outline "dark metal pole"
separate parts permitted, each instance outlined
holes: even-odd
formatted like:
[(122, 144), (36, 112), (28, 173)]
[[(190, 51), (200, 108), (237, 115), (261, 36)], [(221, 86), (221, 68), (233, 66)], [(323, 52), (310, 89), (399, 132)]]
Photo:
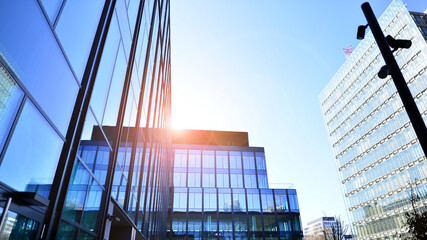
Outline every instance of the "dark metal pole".
[(371, 8), (369, 2), (364, 2), (361, 7), (374, 37), (376, 41), (385, 62), (390, 69), (391, 75), (394, 83), (408, 115), (425, 156), (427, 156), (427, 130), (426, 126), (418, 109), (411, 93), (401, 72), (399, 67), (387, 42), (383, 33)]

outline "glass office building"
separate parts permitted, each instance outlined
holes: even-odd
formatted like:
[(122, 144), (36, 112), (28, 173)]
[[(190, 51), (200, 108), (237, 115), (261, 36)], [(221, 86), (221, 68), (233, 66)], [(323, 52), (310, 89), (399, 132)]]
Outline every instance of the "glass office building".
[[(405, 222), (404, 213), (410, 209), (408, 194), (411, 182), (415, 182), (421, 192), (427, 191), (427, 162), (400, 98), (390, 76), (384, 79), (378, 78), (378, 71), (385, 64), (373, 37), (370, 31), (320, 94), (321, 107), (338, 169), (353, 231), (357, 235), (357, 239), (398, 239), (400, 234), (404, 234), (402, 227)], [(386, 36), (390, 35), (397, 39), (412, 39), (412, 46), (408, 49), (399, 49), (394, 54), (423, 118), (427, 123), (427, 94), (427, 44), (421, 31), (426, 21), (425, 14), (410, 14), (401, 0), (394, 0), (378, 20)]]
[[(91, 1), (75, 0), (29, 0), (25, 1), (0, 1), (0, 12), (0, 113), (0, 239), (123, 239), (164, 238), (159, 230), (165, 229), (166, 217), (158, 216), (167, 211), (169, 185), (165, 167), (172, 156), (170, 131), (170, 47), (169, 0), (95, 0)], [(155, 128), (159, 131), (131, 131), (127, 127)], [(138, 168), (149, 163), (149, 170), (145, 175)], [(92, 135), (96, 135), (96, 142), (90, 142)], [(105, 126), (115, 126), (112, 132)]]
[(173, 132), (174, 163), (171, 175), (172, 182), (167, 229), (169, 239), (302, 239), (302, 233), (296, 189), (270, 189), (267, 176), (264, 148), (249, 146), (247, 132), (231, 132), (188, 130), (182, 130)]

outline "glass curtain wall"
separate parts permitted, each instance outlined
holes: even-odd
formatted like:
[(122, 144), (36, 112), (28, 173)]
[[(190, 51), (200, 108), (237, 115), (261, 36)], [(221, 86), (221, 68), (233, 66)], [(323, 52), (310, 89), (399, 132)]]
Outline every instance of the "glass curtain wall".
[[(231, 148), (227, 150), (212, 147), (208, 149), (204, 146), (193, 146), (175, 145), (173, 183), (171, 188), (173, 203), (170, 207), (170, 213), (169, 220), (172, 224), (168, 231), (168, 239), (282, 239), (302, 239), (302, 233), (296, 191), (292, 189), (268, 189), (267, 175), (264, 151), (255, 151), (249, 147), (242, 151)], [(265, 184), (258, 187), (260, 176), (265, 176)]]

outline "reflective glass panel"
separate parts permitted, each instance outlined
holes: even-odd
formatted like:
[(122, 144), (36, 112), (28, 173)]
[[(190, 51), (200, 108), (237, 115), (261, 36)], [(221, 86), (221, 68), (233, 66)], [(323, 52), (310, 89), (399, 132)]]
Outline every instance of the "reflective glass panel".
[(103, 191), (102, 189), (94, 179), (91, 179), (87, 196), (84, 207), (82, 221), (82, 225), (91, 231), (95, 231), (98, 222), (98, 218), (102, 195)]
[(59, 227), (56, 237), (57, 240), (64, 240), (75, 239), (76, 234), (77, 232), (77, 228), (70, 224), (63, 221), (61, 221)]
[[(188, 207), (188, 211), (196, 211), (201, 212), (202, 208), (202, 194), (200, 189), (200, 192), (194, 193), (196, 192), (191, 192), (189, 193), (189, 197), (188, 202), (189, 200)], [(194, 189), (189, 189), (192, 190)]]
[(289, 209), (288, 204), (286, 192), (286, 190), (274, 190), (275, 192), (275, 196), (276, 208), (279, 213), (279, 211), (281, 212), (285, 211)]
[(73, 174), (68, 188), (64, 206), (63, 210), (63, 214), (62, 216), (74, 221), (80, 224), (81, 217), (83, 210), (88, 186), (90, 177), (89, 173), (83, 165), (76, 159), (75, 165), (73, 169)]
[(189, 150), (188, 163), (188, 167), (195, 168), (200, 168), (201, 166), (201, 152), (197, 150)]
[(176, 168), (186, 168), (187, 166), (187, 150), (175, 149), (175, 153), (174, 166)]
[(215, 230), (216, 232), (218, 228), (217, 225), (217, 214), (215, 213), (205, 213), (204, 216), (204, 231), (209, 233), (204, 236), (208, 237), (212, 237), (215, 236)]
[(243, 152), (243, 161), (244, 169), (253, 170), (255, 169), (254, 154), (253, 152)]
[(216, 167), (219, 169), (228, 169), (228, 153), (225, 151), (216, 151)]
[(263, 152), (256, 152), (256, 159), (257, 169), (260, 170), (266, 170), (265, 156)]
[(18, 110), (23, 98), (24, 94), (20, 87), (17, 84), (12, 77), (0, 61), (0, 153), (2, 150), (5, 142)]
[(203, 157), (202, 155), (203, 161), (203, 168), (211, 168), (211, 169), (215, 168), (215, 156), (214, 151), (203, 151)]
[(262, 208), (264, 213), (265, 212), (275, 212), (274, 203), (273, 195), (272, 190), (270, 190), (264, 189), (266, 190), (261, 190)]
[(37, 185), (48, 185), (52, 183), (63, 143), (57, 134), (40, 114), (31, 101), (27, 100), (25, 104), (11, 139), (0, 167), (0, 180), (19, 191), (25, 191)]
[(242, 232), (247, 231), (247, 215), (244, 213), (236, 213), (238, 214), (234, 214), (234, 227), (236, 232)]
[(38, 230), (39, 222), (33, 220), (13, 212), (9, 210), (6, 215), (5, 221), (2, 229), (0, 229), (0, 240), (17, 240), (36, 239), (37, 231)]
[[(78, 89), (78, 85), (46, 20), (41, 10), (37, 1), (2, 1), (0, 7), (0, 22), (5, 23), (0, 29), (0, 36), (8, 36), (1, 38), (0, 52), (15, 72), (17, 76), (44, 111), (54, 123), (61, 133), (65, 136), (76, 99)], [(74, 34), (75, 36), (80, 37), (80, 34)]]
[(125, 75), (127, 66), (126, 59), (123, 48), (121, 43), (114, 66), (114, 70), (108, 95), (104, 115), (102, 121), (102, 125), (112, 126), (116, 124), (118, 111), (119, 109), (122, 94)]
[(107, 98), (111, 84), (115, 62), (118, 54), (120, 40), (120, 36), (117, 22), (115, 18), (112, 18), (108, 32), (108, 35), (105, 43), (104, 48), (96, 77), (91, 97), (90, 104), (97, 119), (101, 122), (103, 118)]
[(239, 191), (236, 189), (237, 190), (233, 190), (233, 211), (236, 212), (246, 212), (246, 199), (245, 194), (243, 189), (243, 191)]
[[(62, 11), (55, 30), (71, 64), (79, 80), (82, 79), (95, 34), (104, 4), (103, 0), (86, 1), (84, 0), (75, 0), (71, 1), (67, 1)], [(76, 34), (77, 31), (80, 34)]]
[(242, 163), (241, 152), (236, 152), (230, 151), (230, 169), (242, 169)]

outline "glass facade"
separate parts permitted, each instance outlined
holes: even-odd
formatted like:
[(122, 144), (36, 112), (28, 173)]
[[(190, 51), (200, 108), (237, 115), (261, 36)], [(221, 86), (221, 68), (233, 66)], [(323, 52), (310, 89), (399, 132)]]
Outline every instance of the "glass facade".
[[(177, 140), (173, 142), (174, 155), (173, 178), (171, 189), (167, 234), (169, 239), (302, 239), (302, 233), (296, 189), (269, 189), (268, 185), (264, 148), (244, 146), (230, 146), (193, 144), (177, 144)], [(214, 138), (218, 132), (211, 132), (209, 137)]]
[[(409, 182), (415, 181), (422, 193), (427, 189), (427, 176), (426, 159), (391, 78), (380, 79), (377, 73), (384, 64), (382, 57), (370, 31), (320, 94), (321, 107), (339, 172), (341, 182), (353, 229), (359, 239), (397, 239), (403, 230), (404, 214), (410, 204), (408, 197)], [(408, 12), (403, 2), (399, 0), (394, 0), (378, 20), (385, 35), (390, 35), (397, 39), (412, 39), (412, 46), (408, 49), (399, 49), (394, 54), (423, 118), (427, 123), (427, 83), (427, 44), (416, 22), (422, 14), (418, 14), (416, 18)]]
[[(0, 239), (123, 239), (126, 234), (131, 233), (138, 239), (164, 239), (169, 198), (169, 160), (172, 156), (170, 125), (171, 104), (169, 0), (96, 0), (92, 1), (40, 0), (21, 1), (4, 1), (0, 2), (0, 20), (4, 25), (0, 31), (0, 214), (7, 216), (7, 222), (0, 224)], [(128, 229), (124, 232), (119, 230), (125, 222)], [(10, 207), (5, 203), (12, 195)]]

